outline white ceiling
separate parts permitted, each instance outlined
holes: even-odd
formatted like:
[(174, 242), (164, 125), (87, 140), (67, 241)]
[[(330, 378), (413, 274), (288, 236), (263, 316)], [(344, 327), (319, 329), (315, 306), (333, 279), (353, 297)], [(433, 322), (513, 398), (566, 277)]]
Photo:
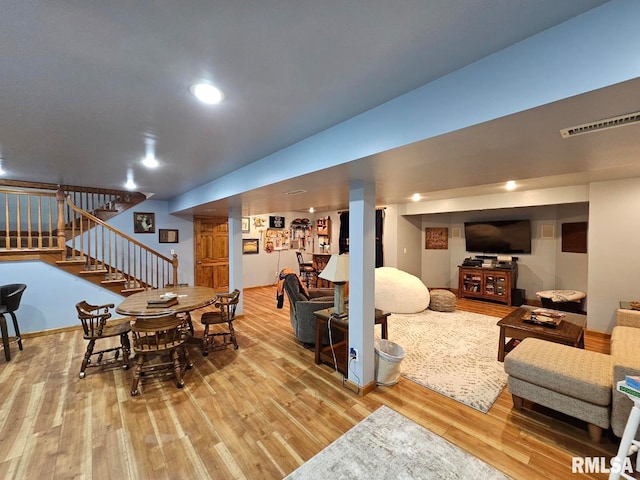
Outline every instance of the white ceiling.
[[(121, 188), (131, 168), (140, 191), (153, 193), (157, 199), (169, 199), (237, 169), (606, 2), (597, 0), (349, 0), (264, 0), (260, 1), (210, 0), (126, 2), (82, 2), (37, 0), (28, 2), (2, 1), (0, 20), (0, 155), (9, 179)], [(281, 195), (285, 190), (307, 189), (304, 208), (333, 209), (347, 205), (346, 172), (358, 170), (376, 182), (379, 204), (405, 203), (407, 192), (419, 192), (431, 198), (493, 191), (507, 177), (535, 187), (585, 183), (590, 180), (640, 176), (637, 158), (637, 125), (562, 141), (559, 128), (640, 109), (636, 80), (452, 133), (241, 195), (245, 214), (302, 209), (300, 198)], [(200, 105), (188, 92), (189, 85), (201, 79), (212, 81), (225, 92), (226, 101), (215, 107)], [(148, 171), (139, 164), (145, 152), (145, 135), (155, 138), (159, 169)], [(438, 175), (424, 175), (426, 156), (429, 169)]]

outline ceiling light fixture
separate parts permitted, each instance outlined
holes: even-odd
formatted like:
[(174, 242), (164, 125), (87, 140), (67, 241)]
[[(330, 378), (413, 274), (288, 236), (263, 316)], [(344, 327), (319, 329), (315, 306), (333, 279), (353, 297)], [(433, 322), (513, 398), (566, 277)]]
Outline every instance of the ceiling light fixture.
[(124, 186), (125, 188), (129, 190), (133, 190), (137, 189), (137, 185), (135, 183), (133, 179), (133, 172), (130, 168), (127, 173), (127, 180)]
[(205, 83), (198, 83), (200, 84), (195, 84), (190, 87), (190, 91), (197, 99), (206, 104), (212, 105), (220, 103), (223, 100), (224, 96), (220, 90), (213, 85)]
[(506, 182), (505, 189), (509, 191), (515, 190), (517, 186), (515, 181), (511, 180), (510, 180)]
[(415, 202), (419, 201), (421, 199), (421, 195), (418, 193), (414, 193), (411, 198)]
[(156, 142), (155, 138), (151, 133), (147, 133), (144, 140), (145, 142), (145, 156), (142, 160), (143, 165), (148, 168), (155, 168), (159, 166), (159, 163), (155, 156), (155, 146)]
[(309, 213), (314, 213), (314, 207), (310, 207), (309, 209)]
[(159, 163), (158, 161), (153, 154), (148, 154), (143, 158), (142, 163), (143, 165), (148, 168), (154, 168), (158, 167)]

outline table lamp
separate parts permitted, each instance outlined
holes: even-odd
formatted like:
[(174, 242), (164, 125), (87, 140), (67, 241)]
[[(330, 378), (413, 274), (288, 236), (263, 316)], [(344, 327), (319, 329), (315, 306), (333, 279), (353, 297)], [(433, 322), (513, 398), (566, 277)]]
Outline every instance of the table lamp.
[(343, 317), (347, 316), (344, 303), (344, 284), (348, 281), (349, 267), (349, 258), (348, 254), (339, 255), (337, 254), (333, 254), (326, 266), (318, 277), (329, 281), (335, 284), (334, 297), (334, 316)]

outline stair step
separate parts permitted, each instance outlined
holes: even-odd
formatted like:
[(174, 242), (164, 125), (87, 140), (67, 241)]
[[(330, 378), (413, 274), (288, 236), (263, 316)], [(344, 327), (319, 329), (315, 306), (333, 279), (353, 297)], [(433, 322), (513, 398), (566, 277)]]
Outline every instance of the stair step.
[(119, 278), (121, 279), (115, 279), (105, 280), (101, 281), (101, 284), (108, 285), (123, 285), (127, 283), (125, 279), (123, 278)]
[(56, 264), (61, 265), (83, 265), (86, 263), (86, 259), (76, 259), (72, 260), (62, 260), (56, 261)]
[(135, 288), (126, 288), (121, 290), (122, 293), (124, 294), (128, 294), (141, 292), (146, 290), (146, 289), (142, 287), (139, 287)]
[(84, 275), (88, 276), (89, 275), (104, 274), (108, 273), (108, 269), (100, 269), (86, 270), (86, 269), (79, 272), (79, 275), (83, 276)]

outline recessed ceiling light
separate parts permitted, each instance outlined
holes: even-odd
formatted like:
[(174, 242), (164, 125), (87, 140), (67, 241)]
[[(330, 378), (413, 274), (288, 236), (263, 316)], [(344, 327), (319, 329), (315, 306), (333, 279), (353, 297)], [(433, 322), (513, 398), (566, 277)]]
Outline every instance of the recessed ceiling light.
[(224, 97), (221, 91), (216, 87), (210, 84), (201, 83), (199, 84), (195, 84), (190, 87), (190, 91), (197, 99), (206, 104), (211, 104), (211, 105), (220, 103)]
[(515, 190), (517, 186), (515, 181), (511, 180), (506, 182), (505, 189), (511, 191), (511, 190)]
[(143, 165), (148, 168), (154, 168), (158, 167), (159, 163), (155, 156), (151, 154), (148, 154), (143, 158), (142, 163)]
[(310, 207), (309, 209), (309, 213), (314, 213), (314, 207)]
[(133, 173), (132, 169), (128, 169), (127, 174), (127, 180), (124, 186), (125, 188), (129, 190), (133, 190), (137, 189), (137, 185), (135, 183), (133, 179)]
[(414, 193), (411, 198), (415, 202), (419, 201), (421, 199), (421, 195), (418, 193)]

